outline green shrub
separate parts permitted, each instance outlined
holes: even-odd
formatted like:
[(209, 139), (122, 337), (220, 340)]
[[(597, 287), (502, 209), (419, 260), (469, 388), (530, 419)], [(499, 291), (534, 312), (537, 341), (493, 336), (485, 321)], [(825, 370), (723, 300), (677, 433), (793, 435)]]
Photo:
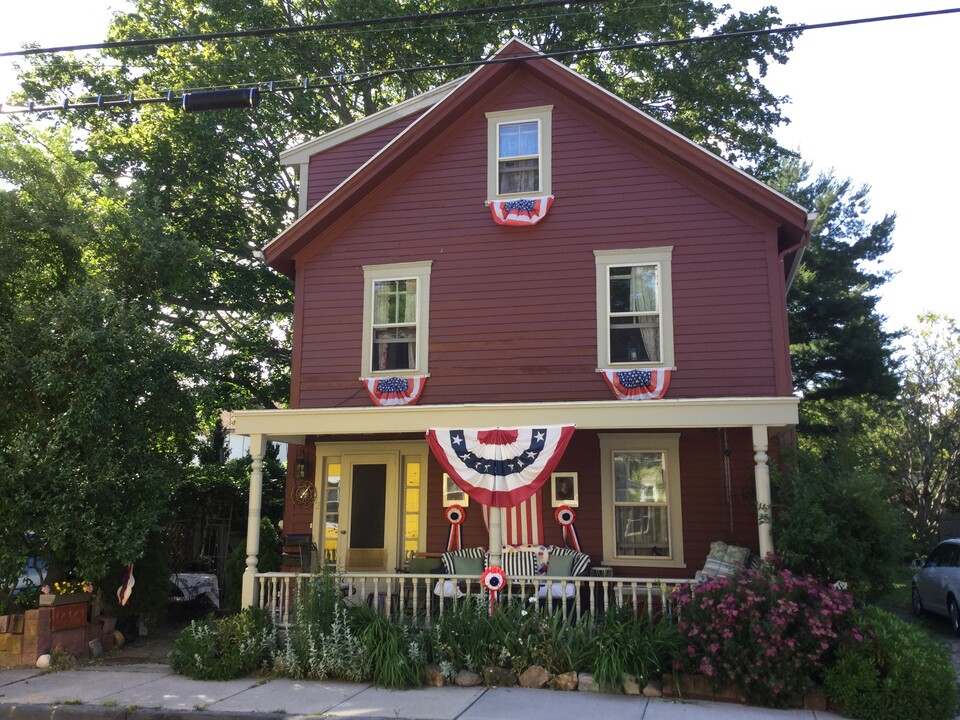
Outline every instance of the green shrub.
[(265, 611), (247, 608), (236, 615), (227, 616), (218, 620), (211, 618), (201, 621), (195, 621), (183, 631), (177, 639), (170, 657), (171, 668), (176, 672), (195, 679), (208, 680), (222, 680), (236, 678), (263, 668), (269, 664), (276, 650), (276, 630), (271, 618)]
[(480, 595), (444, 605), (443, 613), (435, 619), (430, 634), (428, 658), (440, 666), (449, 678), (462, 668), (479, 674), (486, 665), (498, 665), (502, 648), (502, 633), (495, 632), (490, 620), (488, 604)]
[(892, 588), (907, 551), (909, 536), (904, 519), (902, 506), (890, 500), (895, 495), (886, 480), (859, 465), (857, 458), (849, 458), (838, 451), (830, 455), (801, 454), (798, 469), (776, 480), (775, 487), (774, 533), (782, 563), (796, 573), (812, 575), (825, 584), (843, 580), (854, 594), (868, 600), (880, 598)]
[(844, 715), (864, 720), (936, 720), (953, 718), (957, 711), (957, 680), (956, 673), (946, 649), (917, 627), (877, 608), (867, 608), (858, 619), (859, 635), (841, 645), (835, 663), (825, 671), (825, 685), (828, 698), (833, 702), (841, 703)]
[(339, 581), (334, 573), (326, 569), (321, 577), (299, 584), (292, 621), (283, 650), (275, 657), (274, 666), (275, 672), (297, 679), (320, 679), (337, 678), (352, 681), (365, 681), (371, 678), (371, 654), (350, 619), (340, 591)]
[(812, 683), (819, 679), (822, 669), (839, 643), (850, 631), (852, 620), (852, 600), (850, 595), (821, 584), (809, 576), (797, 576), (789, 571), (767, 568), (762, 571), (745, 570), (735, 579), (718, 578), (697, 587), (685, 586), (677, 591), (678, 631), (687, 644), (680, 668), (711, 677), (717, 689), (730, 682), (738, 687), (750, 703), (775, 707), (787, 707), (799, 701)]

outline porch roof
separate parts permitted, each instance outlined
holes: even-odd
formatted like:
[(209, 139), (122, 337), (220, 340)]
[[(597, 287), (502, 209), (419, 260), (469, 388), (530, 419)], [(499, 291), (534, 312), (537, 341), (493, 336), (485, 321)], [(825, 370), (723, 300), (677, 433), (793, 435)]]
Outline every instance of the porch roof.
[(427, 429), (437, 427), (496, 427), (574, 424), (581, 429), (612, 430), (723, 427), (784, 427), (798, 423), (798, 398), (792, 397), (744, 397), (673, 399), (635, 402), (609, 401), (434, 405), (389, 407), (367, 406), (362, 407), (235, 411), (232, 415), (233, 431), (244, 436), (261, 435), (275, 441), (303, 444), (308, 435), (354, 435), (396, 433), (425, 433)]

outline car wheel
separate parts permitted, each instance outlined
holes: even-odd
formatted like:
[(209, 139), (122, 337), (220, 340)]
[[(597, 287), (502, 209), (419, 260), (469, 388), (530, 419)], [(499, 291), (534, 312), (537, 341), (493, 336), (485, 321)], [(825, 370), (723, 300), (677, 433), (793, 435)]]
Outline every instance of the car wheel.
[(955, 598), (951, 596), (948, 600), (948, 615), (951, 627), (954, 633), (960, 633), (960, 609)]
[(921, 617), (924, 613), (924, 606), (918, 588), (914, 585), (912, 588), (912, 606), (914, 614), (918, 617)]

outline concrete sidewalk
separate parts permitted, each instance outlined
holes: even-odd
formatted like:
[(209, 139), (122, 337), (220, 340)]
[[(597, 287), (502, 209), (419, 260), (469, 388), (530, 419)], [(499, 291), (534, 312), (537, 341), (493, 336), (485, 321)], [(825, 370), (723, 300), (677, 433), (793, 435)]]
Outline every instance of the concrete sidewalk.
[(68, 671), (44, 673), (27, 669), (0, 670), (0, 717), (21, 720), (58, 720), (66, 718), (103, 718), (107, 720), (158, 720), (196, 713), (205, 720), (244, 720), (303, 717), (420, 719), (427, 720), (502, 720), (512, 718), (562, 720), (613, 718), (620, 720), (820, 720), (841, 718), (837, 714), (804, 710), (780, 711), (732, 704), (515, 688), (468, 688), (450, 687), (392, 691), (358, 683), (246, 678), (228, 681), (195, 681), (175, 674), (161, 663), (118, 666), (91, 666)]

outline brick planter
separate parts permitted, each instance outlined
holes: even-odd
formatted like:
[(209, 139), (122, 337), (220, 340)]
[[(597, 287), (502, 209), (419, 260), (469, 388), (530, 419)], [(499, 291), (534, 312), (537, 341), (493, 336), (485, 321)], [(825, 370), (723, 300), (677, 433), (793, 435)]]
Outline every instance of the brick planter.
[[(34, 666), (38, 657), (60, 647), (75, 656), (86, 656), (90, 654), (89, 642), (98, 639), (105, 650), (114, 647), (115, 618), (98, 616), (89, 621), (89, 601), (76, 603), (60, 604), (27, 611), (24, 615), (6, 616), (6, 631), (0, 631), (0, 666)], [(11, 616), (20, 620), (10, 620)]]

